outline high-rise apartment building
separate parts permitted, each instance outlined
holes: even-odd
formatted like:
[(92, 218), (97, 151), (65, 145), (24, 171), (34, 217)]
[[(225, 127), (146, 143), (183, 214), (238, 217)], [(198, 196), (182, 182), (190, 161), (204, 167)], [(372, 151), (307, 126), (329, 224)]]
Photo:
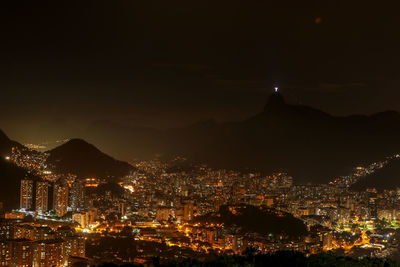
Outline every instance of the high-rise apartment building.
[(184, 218), (182, 218), (186, 221), (189, 221), (193, 219), (194, 217), (194, 205), (191, 203), (188, 203), (184, 204)]
[(79, 211), (85, 208), (85, 187), (84, 182), (80, 180), (77, 180), (72, 184), (70, 198), (71, 203), (71, 207), (73, 211)]
[(68, 203), (68, 185), (63, 183), (57, 183), (54, 185), (53, 198), (53, 208), (56, 212), (57, 216), (61, 217), (65, 215), (67, 213)]
[(20, 195), (20, 208), (23, 209), (28, 210), (32, 208), (33, 196), (33, 181), (28, 179), (23, 179), (21, 180)]
[(40, 181), (36, 183), (36, 211), (40, 212), (44, 212), (48, 210), (48, 186), (49, 188), (48, 182), (42, 181)]

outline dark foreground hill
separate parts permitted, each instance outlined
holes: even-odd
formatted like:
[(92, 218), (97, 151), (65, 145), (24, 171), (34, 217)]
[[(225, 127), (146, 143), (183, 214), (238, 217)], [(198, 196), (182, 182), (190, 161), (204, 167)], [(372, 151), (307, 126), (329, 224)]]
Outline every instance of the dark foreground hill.
[[(356, 259), (348, 257), (338, 256), (331, 253), (326, 253), (310, 255), (308, 257), (301, 253), (289, 251), (282, 251), (272, 254), (258, 254), (254, 255), (251, 250), (247, 250), (243, 256), (233, 256), (231, 255), (215, 256), (212, 260), (202, 261), (193, 258), (187, 259), (182, 262), (174, 261), (176, 262), (165, 263), (157, 257), (153, 258), (152, 265), (157, 266), (186, 267), (190, 266), (201, 267), (212, 267), (217, 266), (221, 267), (242, 266), (246, 266), (250, 267), (261, 266), (286, 267), (290, 266), (303, 267), (340, 267), (344, 266), (351, 267), (379, 266), (392, 267), (399, 267), (400, 265), (398, 262), (388, 259), (370, 258)], [(101, 266), (120, 266), (122, 265), (105, 264)], [(125, 264), (124, 266), (141, 266), (137, 265)]]
[(213, 260), (205, 262), (201, 262), (196, 259), (189, 259), (180, 263), (174, 263), (162, 265), (163, 266), (200, 266), (204, 267), (219, 266), (223, 267), (234, 266), (268, 266), (285, 267), (289, 266), (304, 267), (340, 267), (344, 266), (353, 267), (378, 266), (392, 267), (396, 266), (396, 267), (400, 266), (399, 262), (387, 259), (370, 258), (358, 259), (351, 258), (349, 257), (337, 256), (333, 254), (316, 254), (306, 257), (303, 253), (288, 251), (281, 251), (274, 254), (268, 254), (252, 255), (251, 251), (246, 251), (247, 256), (221, 256), (217, 257)]
[(209, 214), (194, 218), (195, 222), (223, 224), (228, 227), (235, 225), (241, 228), (245, 233), (257, 233), (261, 235), (271, 235), (276, 236), (281, 235), (293, 237), (300, 237), (305, 235), (307, 231), (304, 223), (300, 220), (295, 218), (290, 214), (281, 213), (272, 209), (255, 207), (256, 206), (245, 205), (236, 207), (230, 206), (222, 206), (217, 214)]
[[(159, 131), (141, 128), (132, 128), (120, 126), (111, 123), (101, 122), (94, 124), (88, 129), (87, 135), (90, 140), (100, 140), (107, 150), (117, 154), (121, 153), (127, 158), (141, 158), (159, 154), (173, 156), (184, 156), (194, 161), (208, 163), (211, 167), (235, 169), (255, 169), (269, 174), (275, 171), (286, 171), (294, 177), (296, 183), (322, 183), (330, 181), (334, 177), (347, 174), (356, 166), (379, 160), (400, 151), (400, 114), (394, 111), (383, 112), (369, 116), (357, 115), (345, 117), (336, 117), (315, 109), (305, 106), (287, 104), (279, 93), (274, 93), (269, 98), (263, 111), (254, 116), (242, 121), (234, 122), (218, 123), (212, 120), (195, 124), (189, 127)], [(109, 140), (118, 140), (117, 142), (107, 143), (105, 136)]]
[(46, 162), (51, 165), (57, 173), (72, 173), (77, 175), (81, 178), (93, 177), (100, 178), (105, 178), (111, 180), (127, 175), (134, 167), (125, 162), (117, 160), (105, 154), (94, 146), (81, 139), (72, 139), (66, 143), (52, 150), (48, 151), (50, 154)]
[(388, 165), (383, 168), (378, 170), (374, 173), (368, 176), (363, 178), (351, 187), (354, 190), (358, 191), (362, 191), (368, 188), (375, 188), (379, 190), (395, 190), (396, 188), (400, 188), (400, 158), (395, 158), (397, 159), (392, 160)]

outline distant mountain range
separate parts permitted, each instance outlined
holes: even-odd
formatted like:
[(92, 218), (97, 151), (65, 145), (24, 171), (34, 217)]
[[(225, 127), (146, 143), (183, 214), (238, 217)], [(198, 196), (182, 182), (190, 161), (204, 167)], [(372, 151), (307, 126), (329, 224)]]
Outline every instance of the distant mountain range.
[(245, 170), (257, 170), (268, 174), (277, 171), (286, 171), (294, 177), (296, 183), (322, 183), (330, 181), (334, 177), (350, 173), (353, 167), (381, 159), (400, 151), (400, 114), (394, 111), (388, 111), (367, 116), (363, 115), (356, 115), (344, 117), (336, 117), (316, 109), (301, 105), (288, 105), (280, 93), (273, 93), (269, 98), (263, 111), (243, 121), (218, 123), (212, 120), (195, 124), (188, 127), (171, 129), (162, 131), (145, 128), (132, 128), (106, 122), (97, 122), (90, 127), (85, 135), (87, 139), (103, 145), (104, 149), (112, 153), (122, 155), (126, 158), (142, 158), (149, 157), (159, 154), (167, 156), (180, 155), (199, 162), (207, 163), (213, 167)]
[(52, 166), (56, 172), (63, 173), (72, 173), (77, 175), (81, 178), (93, 177), (102, 178), (106, 178), (109, 180), (114, 180), (128, 174), (134, 167), (125, 162), (117, 160), (105, 154), (94, 146), (81, 139), (71, 139), (71, 140), (60, 146), (48, 151), (49, 155), (47, 163)]
[[(273, 93), (269, 98), (263, 111), (243, 121), (219, 123), (211, 120), (194, 124), (187, 127), (164, 130), (158, 130), (147, 128), (133, 128), (107, 122), (98, 122), (90, 126), (84, 135), (85, 139), (92, 143), (100, 144), (103, 151), (129, 159), (143, 159), (152, 157), (157, 154), (168, 157), (183, 156), (195, 162), (206, 163), (211, 167), (263, 172), (267, 174), (278, 171), (285, 171), (294, 177), (295, 183), (325, 183), (340, 175), (347, 175), (355, 166), (364, 165), (374, 161), (379, 161), (386, 157), (400, 152), (400, 114), (394, 111), (388, 111), (367, 116), (363, 115), (356, 115), (344, 117), (337, 117), (307, 106), (287, 104), (280, 93)], [(49, 163), (55, 166), (55, 171), (76, 173), (79, 177), (119, 177), (128, 173), (133, 167), (127, 163), (119, 161), (105, 154), (92, 145), (80, 139), (74, 139), (50, 151)], [(0, 152), (3, 156), (13, 145), (22, 146), (10, 139), (0, 130)]]

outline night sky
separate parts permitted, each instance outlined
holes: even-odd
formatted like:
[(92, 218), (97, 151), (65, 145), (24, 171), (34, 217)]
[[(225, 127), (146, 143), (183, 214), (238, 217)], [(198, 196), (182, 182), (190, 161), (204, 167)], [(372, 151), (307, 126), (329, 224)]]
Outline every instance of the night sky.
[(369, 114), (389, 109), (400, 110), (400, 41), (398, 11), (393, 1), (321, 0), (312, 1), (210, 0), (193, 1), (143, 0), (17, 1), (8, 0), (0, 2), (0, 88), (0, 126), (11, 138), (23, 142), (39, 142), (65, 137), (76, 137), (90, 124), (101, 119), (122, 124), (166, 128), (186, 125), (211, 118), (222, 121), (243, 119), (262, 110), (274, 83), (278, 83), (288, 102), (309, 105), (336, 115), (347, 115), (355, 113)]

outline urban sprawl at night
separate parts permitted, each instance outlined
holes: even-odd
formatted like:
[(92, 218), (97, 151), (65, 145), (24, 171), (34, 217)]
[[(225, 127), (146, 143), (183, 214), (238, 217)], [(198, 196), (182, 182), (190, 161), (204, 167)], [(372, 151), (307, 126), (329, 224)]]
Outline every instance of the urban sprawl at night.
[[(297, 251), (308, 255), (331, 251), (354, 257), (396, 257), (400, 239), (400, 189), (379, 192), (372, 187), (360, 193), (349, 189), (353, 185), (400, 156), (395, 155), (366, 166), (356, 166), (349, 175), (333, 179), (329, 184), (309, 185), (294, 185), (292, 177), (285, 173), (276, 173), (267, 177), (255, 172), (246, 173), (230, 170), (214, 170), (203, 164), (195, 164), (180, 156), (168, 162), (157, 159), (133, 163), (134, 170), (113, 187), (105, 180), (89, 177), (83, 179), (71, 174), (53, 174), (46, 162), (47, 154), (32, 150), (13, 148), (7, 159), (17, 165), (27, 169), (36, 179), (25, 178), (20, 181), (20, 207), (16, 210), (5, 212), (1, 224), (1, 264), (8, 266), (59, 266), (73, 262), (104, 262), (150, 264), (155, 256), (165, 263), (192, 257), (210, 259), (215, 255), (241, 255), (250, 248), (255, 248), (261, 253), (272, 253), (283, 250)], [(266, 219), (269, 223), (297, 223), (298, 232), (294, 232), (272, 225), (270, 233), (260, 225), (244, 222), (242, 217), (251, 213), (258, 220)], [(237, 218), (229, 220), (227, 216)]]
[(173, 0), (70, 0), (22, 1), (2, 0), (0, 8), (0, 267), (368, 267), (400, 267), (400, 22), (397, 1), (347, 0), (207, 0), (195, 1)]

